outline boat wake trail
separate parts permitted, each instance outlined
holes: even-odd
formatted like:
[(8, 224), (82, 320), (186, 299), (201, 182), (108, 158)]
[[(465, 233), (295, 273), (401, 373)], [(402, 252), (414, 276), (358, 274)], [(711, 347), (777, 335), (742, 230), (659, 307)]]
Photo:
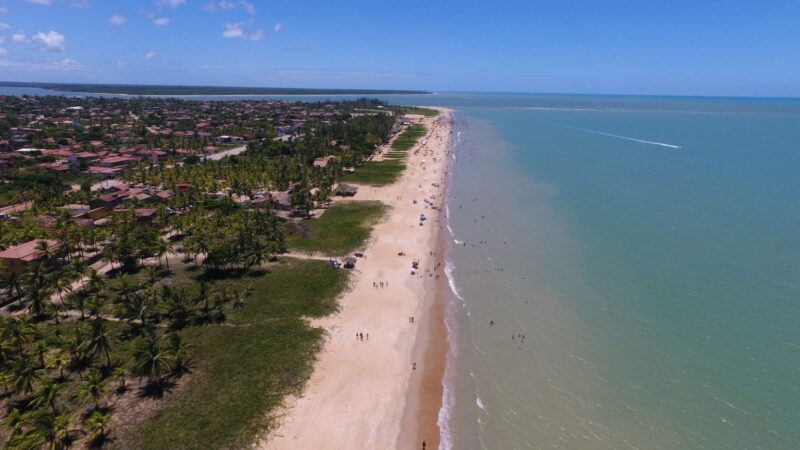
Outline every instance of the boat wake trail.
[(635, 142), (659, 146), (676, 149), (680, 149), (684, 147), (679, 145), (660, 142), (636, 138), (628, 136), (618, 135), (606, 132), (596, 130), (574, 127), (558, 124), (562, 127), (584, 132), (630, 141)]

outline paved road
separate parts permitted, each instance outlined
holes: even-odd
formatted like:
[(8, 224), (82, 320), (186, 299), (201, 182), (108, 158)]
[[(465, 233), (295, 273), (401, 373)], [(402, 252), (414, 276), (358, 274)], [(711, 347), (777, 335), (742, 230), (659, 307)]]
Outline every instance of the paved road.
[(210, 160), (219, 160), (228, 156), (234, 155), (238, 155), (246, 150), (246, 145), (241, 146), (230, 149), (207, 156), (205, 159)]

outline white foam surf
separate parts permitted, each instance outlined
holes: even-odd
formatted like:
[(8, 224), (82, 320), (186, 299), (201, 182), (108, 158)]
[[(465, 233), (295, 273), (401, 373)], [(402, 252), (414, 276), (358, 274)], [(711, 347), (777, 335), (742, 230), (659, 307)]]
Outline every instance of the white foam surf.
[(464, 298), (460, 294), (458, 289), (455, 283), (454, 275), (453, 275), (455, 267), (448, 261), (445, 261), (444, 271), (448, 280), (448, 284), (453, 294), (463, 302)]

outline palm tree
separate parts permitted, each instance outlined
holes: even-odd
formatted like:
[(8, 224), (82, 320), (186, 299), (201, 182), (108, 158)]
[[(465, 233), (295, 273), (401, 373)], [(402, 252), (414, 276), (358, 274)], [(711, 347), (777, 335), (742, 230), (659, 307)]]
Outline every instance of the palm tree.
[(83, 430), (70, 428), (70, 415), (66, 412), (59, 414), (45, 410), (37, 410), (29, 414), (25, 421), (30, 427), (25, 433), (19, 434), (6, 445), (10, 448), (46, 448), (50, 450), (61, 450), (67, 447), (71, 439), (71, 435), (82, 431)]
[(86, 350), (87, 354), (92, 355), (102, 352), (105, 354), (107, 367), (111, 365), (110, 357), (111, 343), (115, 336), (114, 334), (107, 329), (103, 321), (99, 319), (95, 319), (91, 324), (87, 342), (86, 343)]
[(133, 361), (134, 372), (141, 376), (146, 376), (149, 383), (161, 383), (165, 374), (169, 373), (174, 359), (172, 354), (166, 346), (158, 339), (153, 336), (149, 336), (138, 344), (134, 352)]
[(144, 270), (145, 273), (151, 285), (155, 283), (158, 273), (158, 268), (154, 266), (146, 266)]
[(72, 292), (72, 273), (67, 271), (62, 271), (58, 272), (54, 272), (51, 279), (53, 287), (54, 287), (59, 298), (59, 302), (63, 303), (63, 293), (65, 292), (69, 293)]
[(53, 258), (55, 254), (51, 248), (50, 243), (46, 240), (39, 240), (36, 245), (35, 250), (36, 257), (46, 260)]
[(110, 415), (97, 410), (96, 410), (85, 420), (85, 425), (90, 435), (92, 440), (101, 441), (105, 439), (106, 435), (105, 429), (110, 421)]
[(88, 274), (88, 281), (87, 285), (90, 290), (94, 292), (99, 292), (103, 290), (107, 285), (105, 278), (95, 269), (91, 267)]
[(10, 439), (12, 439), (16, 436), (22, 431), (22, 427), (27, 420), (28, 416), (28, 413), (23, 413), (17, 408), (13, 408), (8, 414), (6, 418), (3, 420), (3, 424), (11, 430), (11, 434)]
[(18, 354), (23, 354), (23, 344), (30, 342), (37, 329), (35, 325), (28, 319), (23, 317), (19, 319), (15, 318), (10, 318), (6, 320), (2, 329), (2, 333), (3, 337), (8, 339), (16, 346)]
[(49, 349), (47, 343), (43, 340), (37, 340), (34, 346), (33, 352), (39, 359), (39, 368), (45, 368), (45, 362), (44, 358), (47, 353)]
[(94, 371), (87, 376), (80, 384), (79, 390), (81, 399), (92, 401), (94, 410), (98, 410), (99, 401), (105, 391), (107, 380), (103, 378), (99, 371)]
[(168, 241), (163, 239), (159, 239), (157, 243), (156, 251), (159, 261), (159, 266), (161, 263), (162, 255), (165, 259), (166, 267), (169, 271), (169, 254), (172, 250), (172, 244)]
[(182, 339), (175, 333), (170, 333), (170, 345), (174, 362), (174, 372), (179, 375), (186, 371), (190, 363), (192, 356), (192, 346), (182, 341)]
[(87, 272), (88, 267), (86, 263), (82, 260), (76, 258), (76, 259), (71, 260), (68, 269), (72, 279), (75, 280), (81, 280), (82, 289), (85, 290), (86, 288), (86, 281), (85, 276)]
[(41, 378), (42, 372), (37, 363), (33, 358), (25, 356), (18, 356), (11, 365), (11, 382), (13, 389), (17, 392), (21, 392), (26, 394), (32, 392), (34, 384)]
[(116, 367), (112, 373), (112, 377), (120, 382), (120, 388), (125, 391), (126, 388), (126, 378), (128, 374), (128, 370), (123, 367)]
[(65, 380), (63, 370), (67, 367), (69, 363), (69, 359), (66, 354), (60, 351), (50, 360), (48, 366), (57, 369), (59, 372), (59, 380)]
[(22, 284), (23, 290), (34, 289), (41, 289), (51, 284), (51, 276), (48, 270), (41, 262), (37, 262), (30, 265), (22, 278)]
[(201, 304), (201, 309), (203, 316), (203, 321), (207, 323), (210, 318), (210, 308), (209, 303), (211, 295), (208, 288), (208, 284), (204, 281), (200, 281), (198, 288), (198, 293), (196, 298), (196, 302)]
[(86, 307), (90, 315), (96, 319), (98, 318), (103, 304), (103, 300), (100, 296), (96, 295), (91, 295), (86, 301)]
[(116, 286), (113, 287), (114, 291), (116, 291), (121, 303), (127, 303), (130, 299), (139, 289), (138, 285), (132, 278), (127, 275), (123, 274), (118, 278)]
[(9, 299), (22, 297), (22, 281), (20, 276), (16, 273), (9, 270), (0, 278), (0, 287), (6, 291), (6, 295)]
[(243, 309), (245, 304), (245, 299), (249, 298), (252, 292), (252, 288), (249, 287), (247, 287), (242, 295), (238, 290), (234, 290), (232, 307), (237, 310)]
[(34, 394), (31, 404), (35, 409), (41, 406), (48, 406), (54, 413), (56, 410), (56, 402), (63, 387), (61, 383), (50, 381), (52, 380), (46, 380)]
[(87, 297), (82, 293), (77, 294), (73, 293), (67, 296), (66, 301), (70, 308), (74, 309), (79, 311), (81, 320), (85, 320), (85, 315), (87, 303)]
[(73, 370), (77, 371), (81, 381), (83, 378), (82, 372), (90, 365), (90, 359), (86, 353), (86, 349), (88, 341), (88, 334), (86, 330), (86, 326), (81, 322), (76, 325), (74, 333), (66, 346), (70, 356), (70, 364)]
[(27, 305), (28, 310), (31, 315), (35, 317), (41, 317), (48, 310), (49, 300), (49, 293), (43, 288), (38, 287), (28, 288), (24, 300)]
[(14, 351), (13, 345), (10, 340), (0, 336), (0, 367), (4, 367), (4, 365), (9, 359), (13, 349)]
[(164, 302), (165, 314), (170, 322), (170, 328), (175, 329), (180, 329), (186, 326), (191, 315), (189, 308), (190, 299), (185, 289), (180, 286), (173, 288), (165, 284), (162, 288), (161, 296)]

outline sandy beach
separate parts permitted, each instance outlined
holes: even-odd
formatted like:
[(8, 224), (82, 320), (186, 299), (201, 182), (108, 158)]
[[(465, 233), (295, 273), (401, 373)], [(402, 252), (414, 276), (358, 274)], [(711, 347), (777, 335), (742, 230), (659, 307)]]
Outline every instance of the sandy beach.
[[(443, 257), (439, 240), (440, 219), (450, 148), (451, 119), (449, 110), (437, 117), (420, 119), (428, 127), (428, 134), (409, 151), (406, 170), (398, 182), (384, 187), (361, 186), (355, 200), (379, 200), (392, 207), (385, 218), (374, 227), (372, 237), (365, 250), (366, 258), (360, 258), (351, 282), (351, 289), (341, 298), (341, 312), (312, 323), (328, 331), (328, 338), (302, 397), (287, 401), (280, 427), (259, 443), (257, 448), (284, 449), (422, 448), (423, 439), (428, 450), (438, 448), (439, 432), (436, 422), (441, 400), (441, 384), (446, 346), (442, 307)], [(413, 261), (419, 261), (419, 270), (412, 276)], [(420, 226), (420, 214), (428, 218)]]

